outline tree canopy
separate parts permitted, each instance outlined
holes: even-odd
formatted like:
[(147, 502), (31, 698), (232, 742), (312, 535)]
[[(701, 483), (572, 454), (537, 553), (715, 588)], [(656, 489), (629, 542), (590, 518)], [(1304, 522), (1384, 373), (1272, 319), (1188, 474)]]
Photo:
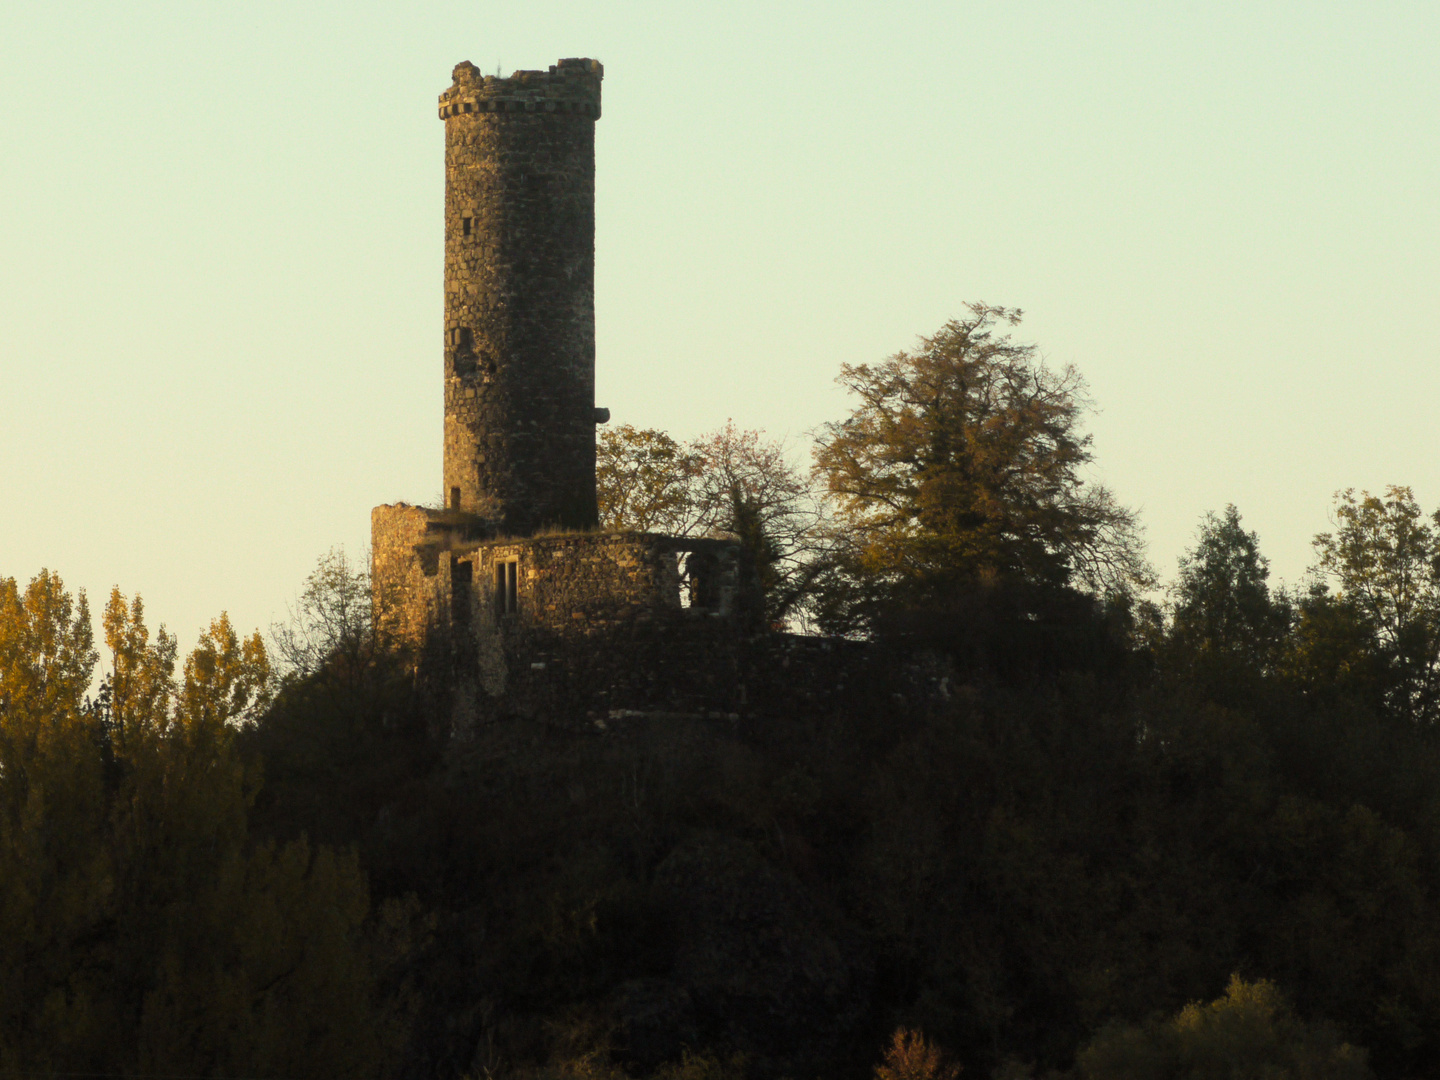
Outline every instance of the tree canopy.
[[(1316, 570), (1321, 582), (1338, 584), (1332, 614), (1349, 620), (1369, 641), (1367, 652), (1385, 674), (1384, 696), (1394, 710), (1428, 724), (1440, 719), (1440, 511), (1427, 519), (1408, 487), (1391, 485), (1382, 496), (1347, 489), (1335, 494), (1336, 531), (1315, 536)], [(1319, 588), (1309, 608), (1315, 614), (1327, 606), (1323, 588)]]
[[(1204, 517), (1163, 604), (1098, 603), (1148, 580), (1133, 517), (1089, 479), (1083, 384), (1004, 334), (1020, 313), (980, 306), (911, 352), (842, 375), (860, 399), (849, 417), (822, 430), (819, 462), (807, 480), (774, 441), (731, 425), (691, 442), (625, 427), (602, 438), (601, 491), (608, 526), (738, 538), (759, 568), (776, 612), (800, 594), (863, 620), (889, 605), (951, 635), (876, 631), (868, 643), (746, 633), (722, 659), (657, 649), (626, 619), (584, 637), (619, 677), (607, 712), (556, 687), (535, 712), (502, 700), (458, 737), (451, 719), (471, 688), (417, 677), (413, 653), (391, 649), (367, 619), (365, 571), (332, 551), (307, 581), (273, 651), (219, 617), (189, 653), (117, 589), (102, 608), (98, 649), (85, 600), (44, 571), (25, 587), (0, 577), (0, 1075), (483, 1077), (496, 1080), (767, 1080), (795, 1075), (888, 1080), (1151, 1080), (1226, 1077), (1412, 1080), (1440, 1063), (1440, 733), (1435, 692), (1440, 526), (1405, 488), (1337, 495), (1334, 530), (1317, 537), (1315, 577), (1303, 591), (1273, 586), (1260, 542), (1233, 505)], [(631, 711), (623, 695), (672, 675), (702, 686), (741, 681), (738, 712)]]
[(1050, 369), (1033, 345), (1014, 342), (1004, 329), (1020, 323), (1020, 310), (972, 303), (967, 317), (949, 322), (934, 335), (878, 364), (844, 365), (838, 381), (859, 400), (849, 416), (820, 430), (815, 470), (836, 502), (838, 521), (848, 540), (850, 574), (882, 590), (923, 593), (956, 581), (998, 579), (1053, 586), (1076, 584), (1099, 593), (1125, 593), (1152, 582), (1134, 513), (1119, 504), (1107, 488), (1086, 478), (1091, 441), (1079, 428), (1087, 404), (1083, 380), (1073, 367)]
[(1268, 980), (1250, 982), (1233, 975), (1223, 996), (1209, 1003), (1190, 1003), (1169, 1019), (1136, 1026), (1116, 1025), (1106, 1029), (1079, 1054), (1078, 1066), (1083, 1080), (1370, 1080), (1365, 1052), (1343, 1041), (1334, 1030), (1323, 1024), (1310, 1025), (1297, 1018), (1281, 991)]
[(246, 821), (257, 778), (235, 749), (236, 728), (269, 703), (270, 671), (260, 636), (240, 639), (224, 615), (213, 622), (176, 677), (176, 641), (162, 630), (151, 639), (141, 601), (113, 592), (102, 615), (110, 669), (95, 702), (85, 699), (96, 663), (85, 597), (71, 595), (57, 576), (43, 571), (22, 591), (14, 579), (0, 578), (0, 971), (0, 1072), (33, 1075), (54, 1073), (355, 1076), (375, 1074), (386, 1062), (385, 1024), (373, 1003), (374, 978), (361, 936), (369, 902), (356, 858), (296, 839), (284, 845), (251, 844)]
[(374, 643), (370, 573), (363, 564), (357, 565), (341, 547), (335, 547), (320, 558), (314, 571), (308, 576), (286, 621), (272, 626), (270, 635), (274, 650), (287, 675), (301, 677), (314, 673), (327, 663), (342, 661), (353, 666)]
[(1173, 633), (1186, 652), (1197, 656), (1233, 658), (1258, 668), (1274, 661), (1275, 652), (1290, 621), (1290, 605), (1286, 597), (1273, 595), (1268, 584), (1269, 562), (1260, 552), (1257, 534), (1243, 530), (1239, 511), (1231, 503), (1222, 514), (1207, 513), (1199, 529), (1196, 544), (1180, 560), (1178, 575), (1171, 589)]
[(705, 508), (700, 505), (695, 488), (701, 462), (694, 448), (682, 445), (662, 430), (637, 428), (628, 424), (602, 430), (597, 441), (597, 497), (601, 527), (686, 536), (704, 527)]
[(767, 622), (778, 625), (801, 614), (820, 574), (829, 538), (825, 509), (807, 476), (791, 464), (783, 444), (758, 431), (741, 429), (731, 423), (682, 445), (662, 431), (624, 426), (603, 433), (598, 444), (597, 489), (603, 527), (658, 532), (678, 536), (728, 536), (739, 540), (759, 578)]

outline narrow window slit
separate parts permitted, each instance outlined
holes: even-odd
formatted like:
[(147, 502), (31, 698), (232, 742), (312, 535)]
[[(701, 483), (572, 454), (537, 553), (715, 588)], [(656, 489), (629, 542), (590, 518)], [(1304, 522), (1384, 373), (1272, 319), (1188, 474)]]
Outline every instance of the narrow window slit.
[(518, 559), (509, 559), (495, 562), (495, 606), (498, 614), (512, 614), (518, 611)]

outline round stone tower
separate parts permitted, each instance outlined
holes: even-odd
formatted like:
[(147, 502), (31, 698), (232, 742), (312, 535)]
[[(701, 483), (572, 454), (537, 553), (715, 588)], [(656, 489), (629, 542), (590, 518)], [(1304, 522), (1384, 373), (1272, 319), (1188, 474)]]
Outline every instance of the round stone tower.
[(594, 127), (600, 114), (601, 64), (591, 59), (564, 59), (547, 71), (518, 71), (508, 78), (484, 76), (468, 61), (454, 68), (453, 85), (438, 99), (446, 130), (444, 491), (448, 506), (484, 517), (502, 532), (520, 536), (546, 526), (580, 529), (596, 525), (594, 362)]

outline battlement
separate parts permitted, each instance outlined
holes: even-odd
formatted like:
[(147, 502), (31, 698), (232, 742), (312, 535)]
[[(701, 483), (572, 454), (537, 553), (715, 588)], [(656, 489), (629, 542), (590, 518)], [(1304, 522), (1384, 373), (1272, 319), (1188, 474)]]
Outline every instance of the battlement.
[(453, 85), (439, 96), (439, 115), (442, 121), (458, 115), (477, 113), (545, 113), (576, 114), (598, 119), (600, 115), (601, 87), (603, 68), (599, 61), (586, 58), (562, 59), (546, 71), (517, 70), (508, 78), (482, 75), (469, 61), (457, 65), (453, 73)]

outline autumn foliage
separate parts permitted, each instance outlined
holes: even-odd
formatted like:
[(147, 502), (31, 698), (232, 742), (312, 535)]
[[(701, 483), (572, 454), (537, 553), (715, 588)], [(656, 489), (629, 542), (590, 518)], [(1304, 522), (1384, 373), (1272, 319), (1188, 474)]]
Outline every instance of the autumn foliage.
[[(957, 1079), (1048, 1080), (1400, 1080), (1440, 1074), (1440, 528), (1407, 488), (1337, 494), (1333, 530), (1316, 538), (1313, 574), (1297, 587), (1273, 583), (1260, 541), (1234, 506), (1203, 517), (1167, 591), (1148, 593), (1138, 521), (1089, 475), (1082, 382), (1008, 337), (1019, 313), (980, 305), (910, 351), (842, 372), (855, 409), (821, 432), (814, 473), (761, 434), (733, 427), (687, 442), (623, 427), (601, 445), (602, 502), (609, 527), (728, 533), (744, 543), (766, 586), (772, 625), (744, 642), (748, 698), (739, 717), (523, 715), (488, 702), (485, 722), (451, 738), (452, 701), (391, 652), (368, 619), (366, 569), (333, 553), (322, 561), (268, 647), (219, 617), (189, 652), (117, 590), (103, 607), (97, 644), (87, 603), (49, 572), (0, 584), (0, 1075), (343, 1076), (505, 1080)], [(794, 625), (827, 626), (848, 638), (787, 638)], [(594, 646), (632, 655), (622, 627)]]
[(901, 1027), (896, 1029), (886, 1050), (883, 1062), (874, 1069), (875, 1080), (957, 1080), (961, 1070), (960, 1065), (947, 1062), (940, 1049), (928, 1041), (920, 1031)]
[(236, 750), (236, 730), (269, 702), (270, 672), (260, 636), (241, 640), (222, 614), (176, 672), (176, 641), (162, 630), (151, 639), (140, 600), (113, 593), (103, 613), (108, 672), (96, 701), (86, 700), (97, 658), (84, 596), (73, 597), (54, 574), (42, 572), (23, 591), (14, 579), (0, 579), (0, 971), (0, 1070), (22, 1074), (69, 1072), (349, 1076), (377, 1074), (386, 1060), (384, 1020), (374, 1009), (374, 977), (360, 937), (370, 906), (355, 855), (310, 846), (302, 837), (280, 845), (250, 839), (246, 818), (259, 778)]

